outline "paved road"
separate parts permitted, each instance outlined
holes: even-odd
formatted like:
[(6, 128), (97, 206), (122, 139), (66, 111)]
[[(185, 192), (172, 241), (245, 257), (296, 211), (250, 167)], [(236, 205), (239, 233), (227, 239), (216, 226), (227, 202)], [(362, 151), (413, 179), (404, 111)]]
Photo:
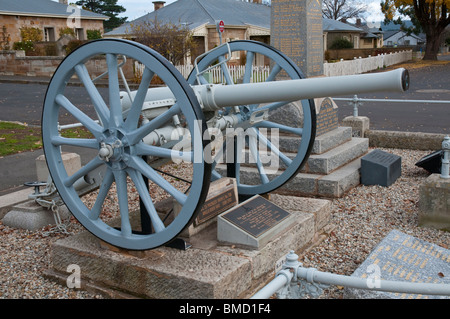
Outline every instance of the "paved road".
[[(359, 115), (370, 117), (370, 129), (439, 133), (450, 133), (450, 104), (384, 103), (365, 102), (359, 109)], [(0, 120), (25, 122), (31, 125), (40, 125), (41, 121), (42, 106), (47, 86), (46, 79), (42, 79), (43, 83), (15, 83), (6, 81), (4, 77), (0, 77)], [(359, 96), (363, 98), (423, 100), (450, 100), (450, 64), (443, 66), (427, 67), (410, 70), (411, 83), (410, 90), (404, 93), (384, 93)], [(41, 154), (42, 150), (4, 157), (0, 159), (0, 195), (23, 188), (23, 182), (36, 180), (34, 165), (35, 158)], [(89, 103), (89, 99), (77, 86), (70, 86), (65, 94), (69, 99), (82, 108)], [(342, 101), (338, 101), (340, 119), (353, 114), (353, 107)], [(60, 124), (73, 123), (72, 119), (67, 118)], [(100, 89), (100, 93), (106, 98), (107, 94), (106, 89)], [(446, 55), (439, 58), (450, 60), (450, 55)]]

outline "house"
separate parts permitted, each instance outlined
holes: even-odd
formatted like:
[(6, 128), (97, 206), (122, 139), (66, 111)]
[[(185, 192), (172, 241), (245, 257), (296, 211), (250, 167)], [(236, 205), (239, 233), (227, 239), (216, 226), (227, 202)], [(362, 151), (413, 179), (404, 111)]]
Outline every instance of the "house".
[[(270, 31), (271, 7), (261, 3), (261, 0), (246, 1), (226, 0), (178, 0), (166, 6), (164, 1), (154, 1), (154, 11), (104, 34), (104, 38), (133, 38), (132, 32), (133, 27), (145, 21), (150, 21), (156, 18), (161, 22), (167, 22), (183, 24), (187, 25), (191, 31), (198, 44), (198, 51), (192, 56), (195, 56), (212, 49), (220, 43), (216, 25), (217, 21), (224, 20), (225, 28), (222, 38), (226, 41), (243, 39), (248, 40), (254, 40), (270, 44)], [(355, 48), (359, 48), (361, 34), (363, 30), (335, 20), (323, 19), (324, 45), (324, 51), (328, 49), (332, 42), (338, 37), (346, 37), (353, 43)], [(232, 57), (238, 60), (239, 57)]]
[(385, 31), (384, 38), (384, 46), (388, 47), (407, 46), (417, 46), (422, 45), (426, 42), (423, 39), (416, 35), (412, 34), (408, 35), (405, 31), (399, 30), (392, 30), (390, 31)]
[(361, 35), (363, 32), (361, 29), (346, 23), (340, 21), (329, 19), (324, 18), (323, 21), (324, 43), (324, 50), (328, 50), (335, 41), (341, 38), (345, 39), (352, 43), (354, 48), (360, 48), (360, 43)]
[(103, 21), (108, 19), (108, 17), (68, 5), (66, 0), (59, 0), (59, 2), (48, 0), (0, 0), (0, 41), (3, 41), (3, 48), (6, 44), (11, 47), (14, 42), (22, 41), (20, 33), (20, 29), (24, 27), (32, 27), (37, 28), (42, 31), (43, 41), (56, 41), (59, 37), (59, 30), (68, 27), (74, 29), (76, 35), (79, 40), (87, 39), (86, 30), (100, 30), (103, 34)]
[[(162, 23), (169, 23), (182, 24), (188, 26), (197, 44), (197, 52), (194, 56), (210, 50), (220, 44), (219, 36), (216, 27), (217, 21), (223, 21), (225, 26), (222, 35), (223, 42), (235, 40), (255, 40), (266, 43), (270, 43), (270, 7), (261, 3), (261, 0), (253, 0), (256, 2), (248, 2), (232, 0), (178, 0), (166, 6), (164, 1), (154, 1), (154, 11), (147, 14), (135, 20), (125, 24), (109, 32), (105, 33), (104, 38), (133, 38), (133, 27), (145, 21), (152, 21), (155, 19)], [(239, 59), (239, 57), (233, 57), (233, 59)]]

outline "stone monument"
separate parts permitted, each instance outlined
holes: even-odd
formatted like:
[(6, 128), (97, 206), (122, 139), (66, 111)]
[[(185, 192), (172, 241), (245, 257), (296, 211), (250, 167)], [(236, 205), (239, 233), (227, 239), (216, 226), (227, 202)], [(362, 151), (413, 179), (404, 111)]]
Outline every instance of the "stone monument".
[(306, 77), (319, 76), (323, 75), (323, 39), (322, 16), (321, 1), (317, 0), (272, 0), (271, 5), (271, 45), (284, 53), (292, 59), (300, 68)]

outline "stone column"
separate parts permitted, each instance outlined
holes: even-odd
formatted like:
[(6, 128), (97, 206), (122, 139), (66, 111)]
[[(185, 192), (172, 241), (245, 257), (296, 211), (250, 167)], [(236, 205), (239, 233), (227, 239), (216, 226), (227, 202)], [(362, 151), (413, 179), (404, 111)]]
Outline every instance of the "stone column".
[(292, 59), (299, 67), (306, 77), (320, 76), (323, 75), (323, 37), (321, 0), (272, 0), (271, 5), (271, 45), (284, 53)]

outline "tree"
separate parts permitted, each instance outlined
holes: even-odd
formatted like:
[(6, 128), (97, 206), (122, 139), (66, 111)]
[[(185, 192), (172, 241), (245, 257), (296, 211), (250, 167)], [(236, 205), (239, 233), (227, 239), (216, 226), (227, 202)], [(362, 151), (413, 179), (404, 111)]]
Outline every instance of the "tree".
[(148, 20), (131, 26), (129, 34), (135, 41), (148, 46), (155, 50), (175, 65), (183, 64), (185, 57), (191, 52), (195, 51), (196, 45), (192, 33), (187, 26), (181, 24), (163, 23), (156, 18), (153, 20)]
[(357, 18), (361, 16), (361, 15), (367, 11), (366, 6), (356, 2), (352, 2), (351, 0), (323, 0), (322, 5), (322, 13), (323, 17), (334, 20)]
[[(405, 17), (410, 17), (414, 27), (408, 29), (407, 31), (416, 33), (420, 28), (426, 35), (426, 46), (424, 60), (437, 60), (437, 55), (441, 42), (441, 36), (446, 26), (450, 24), (450, 0), (385, 0), (385, 2), (381, 2), (381, 8), (387, 21), (394, 21), (395, 16), (397, 13)], [(394, 22), (401, 23), (402, 19), (399, 18)]]
[(127, 10), (122, 6), (117, 4), (117, 0), (80, 0), (76, 2), (76, 5), (80, 6), (84, 9), (89, 11), (108, 16), (110, 18), (106, 21), (104, 21), (104, 25), (105, 33), (123, 24), (127, 19), (127, 17), (123, 17), (119, 18), (117, 15)]

